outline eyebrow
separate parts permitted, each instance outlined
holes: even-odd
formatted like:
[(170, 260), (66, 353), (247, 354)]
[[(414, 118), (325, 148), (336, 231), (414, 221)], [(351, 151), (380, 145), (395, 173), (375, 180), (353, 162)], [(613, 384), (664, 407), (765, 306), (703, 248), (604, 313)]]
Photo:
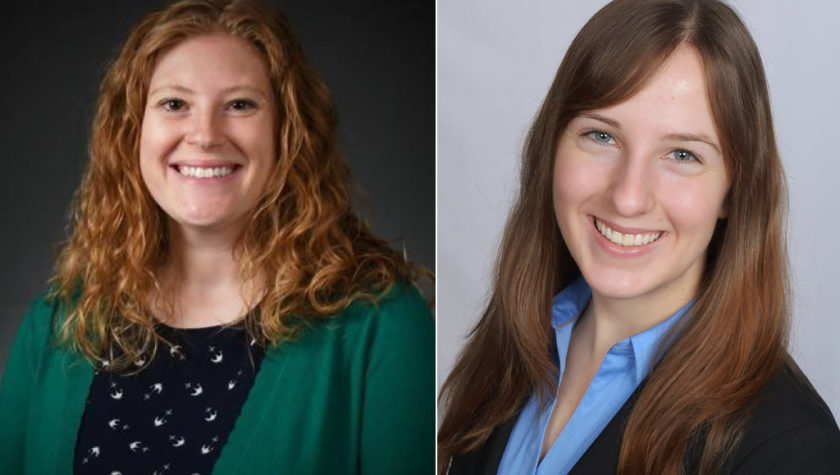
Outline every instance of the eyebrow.
[[(246, 85), (237, 85), (224, 88), (221, 93), (225, 94), (237, 91), (246, 91), (251, 92), (265, 98), (265, 94), (257, 88)], [(157, 87), (149, 92), (150, 96), (161, 91), (161, 90), (170, 89), (184, 93), (190, 94), (194, 94), (195, 92), (189, 88), (179, 85), (170, 85), (168, 84)]]
[[(681, 133), (672, 133), (664, 136), (663, 138), (667, 140), (677, 141), (700, 142), (706, 143), (715, 149), (718, 153), (722, 153), (719, 147), (709, 136), (703, 134)], [(580, 117), (588, 118), (603, 122), (621, 131), (621, 126), (619, 122), (607, 117), (595, 113), (588, 112), (580, 114)]]

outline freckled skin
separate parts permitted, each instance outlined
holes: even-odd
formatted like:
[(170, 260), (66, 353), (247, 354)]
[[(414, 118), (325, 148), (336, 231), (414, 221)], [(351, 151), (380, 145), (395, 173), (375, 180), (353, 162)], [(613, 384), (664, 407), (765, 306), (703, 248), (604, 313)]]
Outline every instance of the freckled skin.
[[(140, 149), (140, 165), (142, 177), (152, 197), (168, 216), (171, 224), (192, 231), (230, 234), (241, 228), (243, 218), (254, 206), (275, 163), (274, 128), (275, 105), (266, 67), (256, 51), (244, 41), (222, 33), (190, 37), (161, 56), (151, 79), (141, 132)], [(227, 183), (211, 185), (186, 181), (169, 165), (180, 160), (221, 160), (241, 166)], [(255, 108), (243, 107), (242, 99), (254, 102)], [(160, 103), (173, 98), (180, 102)]]
[[(593, 300), (643, 303), (650, 308), (671, 308), (694, 297), (702, 272), (707, 247), (718, 219), (726, 215), (723, 203), (729, 184), (724, 158), (714, 146), (705, 143), (664, 137), (675, 134), (705, 135), (720, 149), (720, 143), (712, 116), (701, 58), (691, 46), (680, 46), (639, 93), (622, 103), (591, 112), (618, 122), (619, 128), (589, 117), (578, 117), (571, 121), (558, 140), (555, 162), (553, 194), (556, 218), (563, 237), (573, 257), (593, 290)], [(592, 216), (629, 228), (666, 232), (651, 252), (635, 257), (616, 257), (598, 246), (592, 231)], [(700, 158), (700, 162), (676, 160), (674, 150), (688, 150)], [(609, 143), (602, 143), (585, 133), (592, 130), (609, 133)]]

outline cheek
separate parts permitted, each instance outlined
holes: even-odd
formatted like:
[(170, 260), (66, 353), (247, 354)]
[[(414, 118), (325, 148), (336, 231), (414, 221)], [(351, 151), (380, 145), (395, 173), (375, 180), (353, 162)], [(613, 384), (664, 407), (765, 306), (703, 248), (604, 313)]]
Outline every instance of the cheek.
[(148, 132), (145, 120), (141, 130), (139, 149), (139, 163), (141, 175), (144, 181), (148, 186), (153, 165), (155, 161), (153, 157), (154, 153), (154, 142), (151, 138), (149, 131)]
[(167, 168), (166, 160), (169, 152), (175, 142), (176, 133), (172, 126), (165, 126), (152, 118), (144, 117), (141, 129), (139, 144), (139, 165), (141, 177), (147, 189), (157, 201), (160, 190), (164, 187)]
[(665, 196), (669, 198), (662, 201), (670, 220), (677, 232), (682, 232), (684, 236), (691, 235), (704, 240), (710, 238), (719, 217), (725, 191), (717, 183), (699, 180), (687, 183), (683, 180), (668, 183), (664, 188)]
[(564, 222), (570, 205), (576, 201), (575, 192), (576, 188), (573, 184), (571, 178), (568, 168), (561, 160), (556, 159), (553, 177), (553, 183), (552, 196), (556, 219), (561, 231), (565, 234), (564, 230), (565, 226)]
[(605, 187), (604, 183), (610, 172), (608, 168), (600, 164), (576, 155), (572, 152), (566, 152), (563, 156), (556, 158), (553, 181), (553, 194), (554, 204), (559, 216), (561, 211), (566, 212), (572, 212), (586, 202), (598, 196)]
[(272, 165), (276, 159), (274, 140), (274, 136), (273, 121), (264, 118), (260, 119), (255, 117), (253, 121), (245, 122), (238, 124), (236, 129), (232, 131), (232, 135), (238, 137), (242, 146), (247, 149), (247, 153), (251, 159), (257, 161), (261, 167), (268, 167)]
[(150, 166), (154, 163), (163, 161), (167, 151), (173, 146), (176, 141), (177, 133), (176, 128), (171, 124), (166, 124), (149, 116), (145, 116), (141, 128), (139, 148), (141, 167), (146, 166)]
[(578, 248), (576, 244), (579, 240), (583, 229), (580, 207), (589, 200), (593, 194), (593, 181), (587, 178), (590, 174), (587, 167), (568, 154), (562, 158), (558, 157), (555, 161), (552, 195), (556, 222), (562, 237), (570, 251), (575, 256)]

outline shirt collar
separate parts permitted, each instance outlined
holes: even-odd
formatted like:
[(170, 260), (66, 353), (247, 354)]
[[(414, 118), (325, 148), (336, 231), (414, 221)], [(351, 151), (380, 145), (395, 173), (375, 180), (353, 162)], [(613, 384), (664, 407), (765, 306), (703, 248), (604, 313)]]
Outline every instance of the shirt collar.
[[(632, 351), (635, 362), (635, 374), (637, 384), (647, 376), (655, 362), (660, 341), (676, 323), (686, 314), (695, 301), (691, 300), (670, 317), (654, 326), (617, 343), (610, 349), (610, 353), (624, 353)], [(566, 333), (565, 327), (575, 323), (591, 299), (591, 289), (582, 276), (581, 276), (555, 296), (552, 302), (551, 311), (552, 326), (557, 330), (564, 329)], [(561, 365), (565, 360), (565, 351), (561, 351)], [(566, 351), (569, 337), (565, 337), (566, 348), (557, 348)], [(666, 342), (666, 347), (670, 346), (672, 342)], [(558, 340), (558, 346), (562, 343)]]
[(559, 328), (574, 322), (587, 305), (591, 298), (591, 289), (581, 276), (555, 296), (552, 302), (551, 310), (552, 318), (552, 327)]
[[(637, 382), (641, 381), (648, 375), (654, 364), (658, 362), (657, 356), (662, 357), (656, 353), (663, 339), (671, 328), (686, 314), (695, 301), (692, 299), (671, 316), (653, 327), (628, 338), (633, 349), (636, 363), (636, 374)], [(669, 348), (673, 340), (665, 342), (665, 349)]]

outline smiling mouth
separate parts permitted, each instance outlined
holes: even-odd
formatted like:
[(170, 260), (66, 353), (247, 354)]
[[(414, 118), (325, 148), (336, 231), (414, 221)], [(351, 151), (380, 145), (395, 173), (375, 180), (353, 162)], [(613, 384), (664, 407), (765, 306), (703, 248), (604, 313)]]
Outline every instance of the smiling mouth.
[(241, 166), (237, 165), (216, 167), (202, 167), (179, 165), (172, 166), (177, 172), (183, 176), (194, 178), (218, 178), (228, 176)]
[(636, 234), (624, 233), (614, 230), (607, 225), (594, 217), (593, 221), (595, 227), (599, 233), (612, 243), (624, 247), (629, 247), (642, 246), (656, 242), (665, 232), (653, 232)]

